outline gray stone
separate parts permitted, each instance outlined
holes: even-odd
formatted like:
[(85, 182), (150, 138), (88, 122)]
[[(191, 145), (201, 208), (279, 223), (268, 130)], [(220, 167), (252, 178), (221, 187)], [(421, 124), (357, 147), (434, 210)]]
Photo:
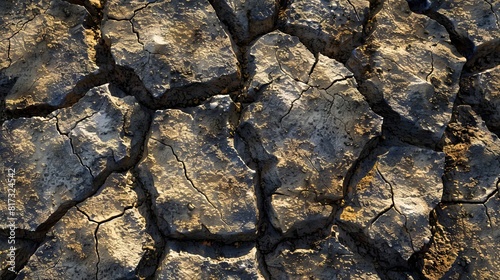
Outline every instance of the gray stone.
[(254, 238), (256, 231), (257, 213), (254, 189), (254, 178), (255, 172), (248, 168), (235, 150), (233, 140), (235, 122), (237, 121), (236, 106), (227, 96), (216, 96), (200, 106), (183, 110), (172, 109), (157, 111), (151, 129), (151, 135), (148, 142), (148, 154), (145, 160), (139, 165), (140, 179), (152, 195), (152, 200), (160, 228), (165, 234), (177, 237), (185, 236), (217, 238), (227, 240), (233, 238), (245, 239)]
[(146, 232), (146, 224), (145, 219), (141, 216), (136, 207), (125, 211), (121, 216), (101, 224), (97, 230), (96, 239), (98, 243), (97, 250), (99, 254), (99, 258), (97, 279), (136, 279), (136, 269), (144, 254), (145, 245), (149, 243), (151, 238)]
[(126, 209), (130, 209), (137, 204), (137, 195), (133, 189), (132, 182), (132, 174), (128, 173), (125, 175), (116, 173), (112, 173), (106, 180), (98, 192), (78, 205), (78, 209), (86, 214), (94, 222), (101, 223), (116, 217), (123, 215)]
[(12, 2), (6, 1), (2, 2), (0, 29), (0, 51), (2, 58), (0, 64), (0, 71), (6, 76), (17, 79), (16, 83), (8, 93), (5, 106), (9, 109), (22, 109), (34, 105), (48, 105), (55, 106), (64, 104), (66, 97), (84, 77), (97, 70), (97, 66), (94, 61), (95, 52), (93, 48), (96, 44), (94, 31), (84, 28), (83, 23), (87, 14), (85, 8), (59, 0), (47, 0), (31, 1), (27, 0)]
[[(298, 38), (277, 31), (264, 36), (255, 43), (251, 50), (255, 67), (251, 82), (251, 92), (257, 100), (243, 111), (241, 129), (253, 131), (253, 136), (244, 137), (261, 139), (262, 150), (252, 152), (252, 157), (264, 161), (271, 155), (275, 161), (272, 166), (263, 170), (265, 192), (274, 193), (271, 197), (272, 210), (270, 216), (274, 226), (286, 233), (291, 232), (304, 222), (304, 231), (311, 231), (324, 226), (332, 210), (328, 203), (342, 198), (342, 185), (348, 171), (368, 141), (380, 133), (381, 119), (372, 112), (360, 93), (356, 89), (356, 83), (349, 71), (337, 62), (324, 56), (319, 56), (317, 64), (313, 55), (299, 42)], [(254, 140), (246, 139), (248, 143)]]
[(316, 52), (345, 61), (349, 57), (352, 50), (361, 44), (363, 36), (363, 23), (368, 20), (368, 10), (369, 2), (363, 0), (329, 1), (315, 0), (311, 1), (305, 0), (292, 1), (285, 13), (280, 15), (280, 19), (285, 22), (281, 30), (289, 34), (299, 37), (303, 43)]
[(361, 92), (378, 112), (388, 119), (387, 128), (401, 139), (412, 143), (436, 146), (443, 134), (451, 115), (454, 100), (459, 88), (458, 81), (462, 67), (465, 61), (450, 43), (446, 30), (436, 22), (422, 15), (412, 14), (405, 0), (397, 0), (390, 2), (384, 2), (382, 9), (377, 15), (377, 26), (365, 45), (357, 48), (347, 63), (361, 83), (360, 88)]
[(218, 16), (225, 24), (236, 42), (240, 44), (248, 43), (257, 36), (272, 31), (278, 16), (278, 6), (276, 1), (270, 0), (223, 0), (221, 1), (212, 1), (211, 3), (217, 12)]
[(473, 40), (476, 46), (491, 40), (496, 39), (500, 36), (500, 22), (499, 20), (500, 2), (496, 1), (479, 1), (465, 0), (455, 1), (449, 0), (439, 1), (433, 0), (432, 3), (437, 6), (432, 8), (450, 19), (455, 29)]
[(477, 114), (481, 115), (489, 130), (497, 134), (497, 136), (500, 135), (500, 66), (484, 71), (484, 72), (464, 77), (461, 82), (461, 88), (459, 96), (464, 102), (472, 107)]
[(246, 244), (235, 246), (223, 246), (222, 248), (209, 242), (205, 242), (201, 244), (191, 243), (180, 243), (170, 242), (165, 250), (168, 253), (162, 261), (156, 276), (159, 279), (265, 279), (259, 272), (257, 260), (257, 251), (255, 247)]
[(408, 146), (389, 148), (387, 152), (379, 156), (373, 167), (355, 186), (351, 186), (343, 207), (337, 218), (344, 228), (354, 233), (362, 232), (368, 237), (370, 242), (389, 260), (393, 258), (405, 261), (409, 259), (413, 253), (422, 249), (429, 241), (432, 236), (428, 218), (431, 212), (441, 200), (443, 188), (441, 180), (444, 164), (444, 153)]
[[(125, 160), (129, 158), (134, 141), (141, 137), (143, 133), (140, 128), (147, 118), (147, 114), (139, 105), (133, 96), (128, 96), (121, 98), (113, 96), (108, 84), (92, 89), (72, 107), (62, 109), (54, 112), (57, 120), (60, 133), (67, 136), (71, 141), (74, 151), (81, 158), (82, 164), (88, 167), (95, 177), (112, 164)], [(120, 92), (113, 93), (124, 94)]]
[(333, 227), (330, 235), (313, 243), (306, 240), (301, 240), (290, 242), (285, 242), (278, 245), (275, 251), (270, 254), (266, 255), (266, 263), (272, 279), (363, 279), (372, 280), (379, 279), (375, 266), (372, 262), (356, 252), (352, 250), (340, 242), (340, 236), (337, 228)]
[[(183, 100), (184, 96), (168, 96), (168, 90), (202, 83), (207, 87), (200, 89), (210, 91), (212, 87), (220, 88), (229, 87), (238, 77), (237, 61), (229, 37), (224, 30), (214, 10), (206, 0), (187, 1), (162, 1), (147, 3), (138, 8), (140, 2), (122, 3), (117, 0), (108, 2), (108, 10), (112, 11), (111, 17), (103, 22), (102, 30), (104, 38), (111, 44), (111, 54), (118, 65), (131, 67), (154, 97), (162, 97)], [(124, 5), (119, 9), (112, 8), (119, 5)], [(120, 17), (117, 13), (123, 13)], [(119, 20), (123, 18), (128, 20)]]
[(96, 249), (95, 231), (98, 224), (89, 221), (85, 215), (80, 212), (75, 208), (72, 208), (50, 231), (47, 239), (40, 246), (31, 258), (27, 265), (20, 272), (18, 279), (95, 279), (97, 271), (97, 265), (99, 258)]
[(500, 141), (496, 135), (488, 131), (488, 130), (482, 119), (473, 112), (470, 106), (463, 105), (457, 107), (457, 111), (456, 116), (449, 125), (444, 142), (443, 150), (447, 156), (444, 180), (444, 187), (443, 201), (482, 202), (494, 192), (497, 191), (497, 185), (500, 178)]
[(500, 201), (497, 194), (489, 199), (486, 205), (476, 204), (456, 204), (444, 205), (438, 208), (437, 216), (436, 233), (433, 238), (433, 242), (423, 258), (423, 273), (427, 278), (434, 279), (438, 279), (443, 277), (455, 279), (466, 275), (472, 279), (495, 279), (498, 275), (497, 268), (500, 263), (498, 256), (498, 252), (500, 248), (498, 241), (500, 237), (499, 225), (497, 222), (495, 210), (499, 209)]
[[(16, 215), (19, 219), (17, 224), (19, 228), (34, 232), (43, 223), (59, 208), (76, 200), (83, 200), (92, 189), (92, 177), (89, 170), (81, 164), (78, 156), (74, 153), (69, 139), (57, 131), (57, 122), (55, 118), (45, 118), (35, 117), (28, 119), (22, 118), (4, 122), (2, 128), (0, 136), (0, 154), (2, 154), (0, 170), (15, 169), (15, 185), (16, 193), (15, 197)], [(0, 202), (0, 211), (6, 215), (8, 205)], [(8, 193), (1, 191), (0, 196), (1, 201), (7, 201)], [(0, 173), (2, 183), (7, 181), (8, 172)]]

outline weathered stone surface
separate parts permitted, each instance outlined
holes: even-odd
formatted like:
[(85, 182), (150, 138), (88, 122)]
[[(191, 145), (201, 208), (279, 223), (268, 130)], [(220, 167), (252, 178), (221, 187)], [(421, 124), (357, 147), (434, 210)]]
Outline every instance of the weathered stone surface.
[(170, 242), (165, 250), (168, 253), (161, 263), (156, 276), (159, 279), (265, 279), (258, 270), (257, 255), (257, 250), (253, 246), (245, 244), (236, 247), (232, 246), (224, 246), (221, 248), (218, 246), (213, 246), (209, 243), (200, 244), (194, 243), (180, 243)]
[(372, 280), (379, 279), (375, 266), (370, 260), (365, 258), (361, 255), (342, 244), (339, 240), (345, 236), (339, 237), (338, 229), (333, 226), (331, 235), (318, 241), (312, 242), (306, 239), (302, 239), (292, 242), (281, 243), (274, 252), (266, 256), (266, 260), (269, 272), (272, 279), (363, 279)]
[(438, 218), (432, 243), (429, 250), (423, 257), (423, 273), (429, 279), (456, 279), (464, 276), (473, 279), (495, 279), (499, 275), (496, 268), (500, 265), (499, 252), (500, 225), (498, 223), (498, 213), (500, 201), (498, 194), (490, 198), (486, 205), (476, 204), (460, 204), (444, 205), (438, 208), (437, 216)]
[(97, 265), (98, 274), (97, 279), (136, 279), (136, 270), (142, 257), (143, 257), (145, 244), (148, 244), (150, 238), (146, 231), (146, 223), (143, 217), (139, 213), (136, 207), (126, 211), (120, 216), (104, 223), (100, 224), (96, 234), (96, 239), (98, 243), (97, 250), (99, 254), (99, 262)]
[(139, 166), (141, 180), (150, 193), (155, 212), (159, 218), (159, 227), (167, 234), (174, 236), (209, 236), (220, 239), (241, 238), (252, 238), (256, 232), (257, 211), (254, 190), (254, 172), (246, 166), (235, 150), (232, 137), (237, 119), (235, 104), (226, 96), (215, 96), (199, 107), (182, 110), (171, 110), (157, 111), (151, 129), (151, 135), (148, 142), (148, 156)]
[(447, 162), (445, 171), (443, 201), (484, 202), (487, 197), (497, 190), (497, 185), (500, 178), (500, 141), (497, 136), (489, 131), (480, 117), (473, 112), (470, 106), (458, 106), (456, 116), (448, 128), (444, 141), (445, 145), (443, 149), (447, 156)]
[(499, 38), (500, 33), (500, 23), (499, 19), (500, 3), (499, 1), (477, 1), (465, 0), (455, 1), (447, 0), (441, 1), (431, 0), (432, 5), (431, 8), (445, 16), (450, 20), (457, 31), (472, 39), (476, 46), (488, 41)]
[(344, 228), (354, 233), (362, 232), (387, 259), (394, 258), (408, 260), (414, 252), (421, 250), (431, 237), (431, 232), (428, 218), (430, 213), (440, 202), (443, 188), (441, 180), (444, 163), (444, 154), (411, 146), (391, 147), (387, 152), (379, 156), (372, 169), (361, 179), (349, 188), (349, 193), (339, 214), (338, 219)]
[(376, 111), (388, 119), (387, 127), (400, 138), (410, 142), (434, 146), (440, 140), (451, 115), (454, 100), (458, 90), (458, 81), (461, 69), (465, 60), (459, 56), (456, 50), (448, 41), (448, 35), (445, 29), (436, 22), (422, 15), (411, 13), (406, 2), (402, 0), (384, 2), (382, 9), (377, 15), (377, 27), (367, 41), (367, 44), (357, 48), (347, 63), (349, 68), (353, 70), (357, 78), (362, 81), (360, 85), (361, 91)]
[(111, 93), (123, 95), (118, 89), (110, 90), (110, 86), (106, 84), (92, 89), (72, 107), (61, 109), (54, 113), (58, 122), (58, 128), (61, 134), (66, 135), (71, 141), (75, 153), (79, 155), (82, 164), (89, 168), (95, 177), (102, 172), (111, 164), (125, 160), (130, 157), (130, 151), (134, 143), (142, 136), (144, 128), (142, 124), (146, 121), (147, 115), (132, 96), (128, 96), (121, 98), (113, 96)]
[(132, 175), (128, 173), (124, 175), (115, 173), (109, 176), (99, 192), (98, 192), (77, 207), (91, 221), (99, 224), (95, 235), (99, 260), (97, 267), (97, 279), (130, 279), (135, 278), (136, 270), (140, 261), (144, 254), (144, 249), (147, 244), (151, 243), (151, 238), (146, 232), (146, 221), (135, 207), (137, 204), (137, 195), (132, 189)]
[[(498, 1), (405, 0), (279, 0), (0, 0), (0, 247), (0, 279), (402, 279), (499, 279), (500, 195), (499, 27)], [(16, 273), (10, 272), (8, 241), (16, 237)], [(15, 177), (15, 196), (7, 180)], [(16, 217), (15, 230), (11, 230), (11, 217)]]
[(18, 279), (95, 279), (99, 257), (96, 251), (96, 246), (94, 234), (98, 224), (89, 221), (85, 215), (80, 212), (75, 208), (72, 208), (54, 227), (50, 232), (47, 240), (43, 242), (27, 264), (19, 274)]
[(218, 16), (227, 27), (236, 42), (241, 45), (249, 42), (257, 36), (272, 31), (278, 16), (278, 6), (276, 1), (270, 0), (212, 0), (211, 3), (217, 12)]
[[(1, 182), (7, 182), (7, 174), (6, 170), (10, 168), (15, 169), (16, 211), (18, 216), (17, 227), (31, 231), (34, 231), (54, 213), (58, 208), (76, 200), (83, 200), (92, 188), (92, 177), (89, 170), (81, 164), (79, 158), (73, 151), (70, 141), (66, 136), (59, 134), (57, 127), (57, 122), (55, 118), (45, 118), (35, 117), (28, 119), (22, 118), (4, 122), (0, 136), (0, 152), (2, 159), (0, 169), (6, 171), (1, 173)], [(0, 203), (0, 212), (7, 216), (8, 203)], [(1, 202), (6, 202), (8, 198), (7, 191), (1, 191), (0, 196)], [(7, 222), (3, 219), (2, 224)]]
[[(206, 88), (198, 89), (210, 91), (211, 87), (222, 88), (230, 86), (238, 76), (237, 62), (229, 37), (224, 30), (214, 10), (206, 0), (194, 1), (167, 1), (149, 2), (137, 8), (140, 2), (124, 3), (117, 1), (108, 1), (111, 17), (103, 23), (102, 31), (104, 38), (108, 40), (111, 45), (111, 52), (117, 64), (132, 68), (141, 79), (148, 90), (156, 97), (162, 97), (169, 89), (204, 83)], [(172, 99), (183, 100), (185, 96), (164, 96)], [(124, 5), (119, 10), (115, 7), (119, 5)]]
[(93, 48), (96, 43), (94, 38), (95, 34), (92, 30), (85, 28), (83, 24), (87, 14), (85, 8), (59, 0), (45, 0), (33, 1), (28, 0), (24, 1), (3, 1), (0, 13), (0, 51), (1, 55), (0, 72), (4, 75), (16, 80), (15, 84), (9, 92), (6, 101), (7, 109), (25, 108), (31, 105), (38, 105), (42, 104), (56, 106), (64, 103), (64, 99), (86, 75), (98, 70), (94, 60), (95, 52)]
[(132, 176), (129, 172), (125, 175), (116, 173), (112, 173), (107, 179), (99, 191), (78, 205), (78, 209), (83, 212), (93, 221), (100, 223), (122, 215), (126, 209), (130, 209), (137, 204), (137, 195), (132, 188)]
[(477, 114), (479, 114), (485, 122), (489, 130), (495, 133), (499, 136), (500, 134), (500, 66), (496, 67), (481, 73), (464, 77), (461, 82), (461, 89), (459, 95), (463, 102), (471, 106)]
[(342, 185), (347, 172), (369, 140), (379, 134), (381, 119), (371, 111), (367, 104), (356, 89), (356, 84), (349, 71), (337, 62), (320, 55), (317, 64), (313, 55), (296, 38), (277, 31), (264, 36), (251, 48), (251, 54), (254, 58), (255, 70), (251, 85), (256, 90), (253, 94), (257, 100), (246, 108), (242, 116), (242, 130), (253, 130), (254, 136), (262, 140), (263, 152), (254, 151), (252, 157), (261, 160), (267, 159), (269, 154), (276, 159), (274, 165), (263, 171), (266, 179), (265, 191), (275, 194), (271, 197), (273, 225), (285, 232), (295, 229), (297, 224), (304, 222), (309, 226), (303, 227), (307, 232), (324, 226), (332, 208), (327, 203), (342, 198)]
[(368, 10), (369, 2), (362, 0), (355, 0), (327, 1), (315, 0), (311, 1), (305, 0), (296, 0), (291, 2), (289, 7), (280, 19), (284, 21), (284, 26), (280, 29), (289, 34), (299, 37), (301, 41), (309, 48), (316, 52), (319, 52), (328, 56), (337, 58), (345, 61), (350, 56), (350, 52), (355, 48), (360, 45), (363, 37), (363, 24), (368, 18)]

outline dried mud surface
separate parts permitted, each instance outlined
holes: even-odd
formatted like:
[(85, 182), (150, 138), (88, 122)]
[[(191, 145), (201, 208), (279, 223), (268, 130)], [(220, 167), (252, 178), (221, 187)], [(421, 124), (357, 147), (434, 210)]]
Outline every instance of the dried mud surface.
[[(193, 0), (189, 1), (171, 0), (0, 0), (0, 183), (0, 279), (493, 279), (499, 279), (500, 255), (500, 1), (442, 0)], [(15, 262), (9, 262), (10, 247), (15, 245)]]

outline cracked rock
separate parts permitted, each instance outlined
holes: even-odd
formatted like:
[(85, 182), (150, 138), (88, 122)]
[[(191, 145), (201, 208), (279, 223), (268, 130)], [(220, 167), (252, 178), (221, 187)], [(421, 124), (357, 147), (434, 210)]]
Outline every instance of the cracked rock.
[(270, 274), (272, 279), (363, 279), (372, 280), (379, 279), (375, 266), (372, 262), (356, 252), (341, 243), (340, 239), (347, 238), (339, 233), (338, 227), (333, 227), (330, 235), (323, 239), (315, 240), (300, 239), (293, 242), (280, 243), (274, 252), (266, 256), (266, 260)]
[(500, 15), (500, 2), (493, 0), (484, 0), (480, 1), (464, 0), (457, 1), (447, 0), (441, 1), (431, 0), (431, 8), (449, 19), (456, 30), (464, 36), (471, 38), (475, 44), (477, 46), (490, 40), (497, 39), (500, 34), (500, 23), (499, 19)]
[(146, 113), (132, 96), (126, 96), (122, 98), (113, 96), (113, 94), (124, 95), (117, 89), (112, 88), (107, 84), (92, 89), (72, 107), (62, 109), (55, 112), (60, 132), (70, 138), (75, 153), (81, 158), (82, 163), (90, 169), (93, 176), (97, 176), (109, 166), (129, 158), (133, 144), (142, 136), (141, 130), (145, 129), (142, 124), (146, 122), (147, 117)]
[[(45, 118), (35, 117), (28, 119), (22, 118), (4, 122), (2, 128), (0, 136), (0, 153), (3, 159), (0, 163), (2, 171), (11, 168), (16, 169), (16, 201), (17, 211), (20, 216), (17, 224), (19, 228), (34, 231), (43, 223), (49, 220), (53, 213), (76, 200), (83, 200), (92, 189), (92, 177), (88, 169), (81, 164), (78, 156), (74, 154), (69, 139), (58, 132), (56, 118)], [(0, 203), (0, 211), (6, 215), (8, 204)], [(7, 192), (0, 192), (1, 201), (7, 201)], [(1, 172), (2, 182), (7, 182), (7, 172)]]
[(99, 191), (94, 195), (78, 205), (78, 209), (85, 213), (93, 221), (101, 223), (123, 214), (125, 210), (134, 206), (137, 202), (137, 195), (130, 184), (132, 175), (128, 173), (125, 175), (113, 173), (107, 179)]
[(381, 114), (387, 121), (386, 126), (401, 139), (419, 145), (435, 146), (441, 138), (451, 115), (454, 100), (458, 90), (458, 81), (461, 69), (465, 61), (448, 41), (448, 35), (445, 29), (436, 22), (422, 15), (415, 14), (411, 12), (406, 1), (398, 0), (390, 2), (385, 2), (376, 17), (377, 21), (377, 26), (373, 33), (367, 40), (367, 44), (356, 49), (347, 64), (361, 82), (360, 90), (377, 113)]
[(438, 279), (442, 278), (455, 279), (462, 275), (466, 275), (472, 279), (495, 279), (498, 275), (497, 268), (500, 263), (498, 256), (500, 232), (500, 226), (497, 222), (500, 200), (498, 194), (490, 198), (486, 205), (476, 204), (460, 204), (442, 205), (437, 210), (438, 221), (435, 227), (435, 233), (433, 238), (433, 242), (428, 252), (426, 252), (423, 258), (423, 274), (429, 279)]
[(206, 0), (187, 1), (166, 1), (148, 2), (136, 9), (140, 2), (134, 1), (129, 4), (115, 0), (107, 2), (108, 9), (111, 13), (103, 23), (102, 31), (104, 38), (111, 44), (111, 52), (116, 64), (133, 69), (153, 96), (179, 100), (185, 99), (182, 92), (173, 92), (174, 96), (169, 96), (168, 90), (202, 83), (204, 87), (196, 89), (202, 91), (220, 90), (234, 86), (234, 82), (238, 77), (237, 61), (228, 35), (224, 30), (214, 10)]
[(383, 258), (390, 262), (397, 259), (408, 260), (414, 252), (421, 250), (431, 237), (431, 231), (428, 218), (432, 210), (437, 206), (441, 199), (443, 188), (441, 180), (444, 163), (444, 153), (408, 146), (389, 148), (387, 152), (379, 156), (372, 169), (353, 186), (351, 187), (343, 208), (339, 213), (339, 221), (345, 228), (354, 233), (362, 232), (377, 249)]
[(459, 95), (463, 102), (471, 106), (482, 118), (485, 122), (489, 130), (496, 134), (498, 137), (500, 134), (500, 66), (499, 66), (477, 74), (464, 77), (461, 83), (461, 90)]
[(463, 105), (457, 107), (456, 117), (449, 125), (444, 141), (445, 145), (443, 149), (447, 156), (447, 161), (445, 171), (443, 201), (479, 202), (483, 201), (497, 190), (497, 185), (500, 178), (500, 141), (497, 136), (489, 131), (480, 117), (473, 112), (470, 106)]
[(98, 256), (96, 252), (96, 247), (94, 234), (98, 224), (89, 221), (86, 216), (81, 213), (73, 207), (53, 228), (49, 233), (48, 237), (40, 246), (20, 273), (17, 279), (90, 279), (95, 277), (97, 270)]
[(244, 244), (233, 246), (221, 246), (213, 245), (209, 242), (203, 242), (203, 244), (170, 242), (165, 250), (168, 253), (161, 263), (158, 271), (156, 275), (157, 279), (265, 279), (258, 270), (257, 255), (257, 251), (255, 247), (248, 244)]
[(284, 25), (280, 30), (297, 37), (310, 49), (317, 53), (318, 52), (330, 57), (334, 57), (344, 61), (349, 57), (352, 50), (361, 44), (363, 36), (363, 23), (368, 20), (368, 10), (369, 2), (362, 0), (352, 0), (330, 1), (315, 0), (311, 1), (307, 0), (296, 0), (291, 2), (284, 15), (280, 15), (280, 20), (284, 21)]
[(265, 182), (264, 188), (267, 193), (272, 193), (272, 224), (284, 232), (291, 232), (298, 227), (302, 231), (311, 231), (324, 226), (333, 208), (328, 203), (342, 198), (343, 183), (349, 169), (354, 163), (368, 141), (380, 133), (381, 119), (372, 112), (360, 93), (356, 89), (356, 83), (350, 72), (339, 63), (324, 56), (319, 56), (317, 63), (314, 57), (297, 38), (277, 31), (264, 36), (256, 42), (251, 51), (256, 69), (251, 84), (257, 89), (254, 93), (257, 100), (248, 106), (242, 116), (242, 129), (246, 129), (250, 126), (254, 136), (262, 140), (263, 152), (255, 152), (251, 157), (264, 161), (269, 157), (266, 152), (275, 158), (274, 166), (262, 170)]
[(96, 236), (98, 243), (97, 250), (99, 254), (99, 258), (97, 279), (135, 279), (136, 271), (140, 261), (144, 254), (144, 246), (150, 242), (150, 237), (146, 232), (146, 224), (145, 219), (141, 216), (136, 207), (125, 211), (121, 216), (100, 224)]
[(259, 35), (272, 31), (276, 20), (278, 9), (276, 1), (270, 0), (212, 0), (211, 3), (217, 12), (219, 18), (228, 28), (236, 42), (242, 44), (247, 43)]
[(248, 168), (235, 150), (232, 137), (237, 116), (235, 104), (226, 96), (215, 96), (200, 106), (182, 110), (173, 109), (157, 111), (155, 115), (148, 144), (148, 156), (139, 166), (140, 179), (149, 191), (160, 228), (165, 234), (177, 237), (190, 236), (197, 238), (208, 236), (213, 238), (226, 240), (231, 238), (248, 239), (254, 237), (256, 230), (257, 210), (253, 184), (255, 172)]
[(85, 8), (59, 0), (46, 0), (34, 1), (26, 0), (17, 2), (6, 1), (2, 3), (0, 27), (0, 51), (2, 58), (0, 64), (0, 72), (4, 75), (17, 80), (15, 84), (8, 93), (6, 100), (6, 108), (11, 110), (24, 108), (35, 105), (59, 106), (66, 102), (66, 98), (83, 78), (98, 69), (94, 61), (95, 52), (93, 48), (95, 43), (95, 32), (83, 25), (87, 15)]

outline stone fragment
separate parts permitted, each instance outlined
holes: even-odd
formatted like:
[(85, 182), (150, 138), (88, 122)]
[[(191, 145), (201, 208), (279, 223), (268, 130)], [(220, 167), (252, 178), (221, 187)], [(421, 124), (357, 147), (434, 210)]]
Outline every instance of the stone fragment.
[(138, 142), (147, 128), (143, 125), (148, 117), (146, 113), (132, 96), (128, 96), (121, 98), (113, 96), (112, 94), (124, 95), (119, 90), (110, 88), (109, 83), (92, 89), (72, 107), (62, 109), (55, 112), (60, 133), (69, 137), (75, 152), (81, 158), (82, 164), (88, 167), (95, 177), (105, 170), (109, 165), (130, 159), (132, 146)]
[(500, 66), (484, 71), (485, 72), (463, 77), (461, 83), (461, 89), (459, 95), (463, 102), (471, 106), (477, 114), (479, 114), (485, 122), (489, 130), (496, 134), (498, 137), (500, 134)]
[(377, 26), (365, 45), (359, 47), (354, 51), (347, 64), (361, 82), (360, 91), (372, 105), (376, 112), (384, 116), (388, 129), (399, 138), (411, 143), (415, 143), (421, 145), (436, 146), (443, 134), (451, 115), (454, 100), (459, 88), (458, 83), (460, 72), (465, 61), (450, 43), (446, 30), (436, 22), (423, 15), (419, 15), (411, 12), (406, 1), (402, 0), (384, 2), (382, 9), (376, 16)]
[(11, 110), (16, 109), (23, 109), (33, 105), (57, 106), (62, 104), (78, 83), (91, 73), (97, 71), (97, 66), (94, 61), (95, 52), (93, 48), (96, 43), (94, 37), (94, 31), (83, 26), (87, 13), (85, 8), (59, 0), (26, 0), (13, 2), (7, 1), (2, 2), (0, 29), (0, 52), (2, 57), (0, 64), (0, 73), (17, 81), (8, 94), (6, 100), (6, 107)]
[(165, 251), (169, 253), (161, 262), (156, 277), (159, 279), (264, 279), (259, 270), (259, 265), (257, 261), (257, 251), (254, 246), (247, 244), (243, 244), (236, 246), (224, 246), (220, 247), (206, 242), (202, 244), (169, 242)]
[(279, 29), (298, 38), (310, 49), (330, 57), (334, 57), (343, 61), (347, 60), (350, 55), (351, 51), (362, 43), (363, 33), (363, 25), (368, 19), (368, 11), (369, 1), (359, 0), (322, 1), (322, 0), (299, 0), (291, 2), (284, 15), (280, 15), (280, 19), (284, 22), (284, 26)]
[[(270, 196), (272, 208), (270, 215), (274, 226), (286, 233), (291, 233), (300, 224), (304, 223), (311, 226), (303, 227), (306, 231), (312, 231), (324, 225), (330, 215), (332, 207), (327, 204), (342, 198), (343, 182), (348, 170), (352, 166), (367, 143), (380, 133), (381, 118), (372, 112), (362, 96), (356, 89), (356, 84), (350, 72), (339, 63), (324, 56), (319, 56), (317, 62), (311, 53), (299, 42), (298, 38), (278, 32), (273, 32), (260, 38), (251, 49), (255, 71), (252, 74), (250, 91), (256, 100), (243, 111), (240, 129), (245, 141), (254, 145), (263, 145), (261, 150), (250, 148), (253, 158), (263, 162), (272, 157), (270, 165), (263, 170), (264, 189)], [(254, 139), (260, 139), (260, 143), (255, 143)]]
[[(167, 92), (171, 89), (202, 85), (194, 90), (203, 91), (224, 90), (237, 84), (238, 73), (237, 62), (230, 40), (211, 5), (206, 0), (186, 1), (168, 1), (148, 2), (138, 8), (140, 2), (124, 3), (118, 0), (112, 0), (107, 3), (107, 11), (111, 12), (111, 17), (104, 21), (102, 28), (103, 36), (111, 46), (111, 52), (117, 64), (133, 69), (153, 96), (176, 100), (182, 102), (193, 89), (179, 92), (173, 91), (174, 97)], [(124, 18), (128, 20), (118, 20)]]
[[(14, 188), (16, 192), (14, 200), (16, 209), (17, 227), (30, 231), (34, 231), (61, 207), (76, 200), (83, 200), (92, 190), (92, 177), (89, 170), (81, 163), (78, 156), (73, 151), (70, 140), (65, 136), (60, 134), (57, 128), (57, 122), (55, 118), (45, 118), (35, 117), (29, 119), (21, 118), (4, 122), (0, 134), (0, 153), (2, 157), (0, 164), (0, 170), (6, 170), (0, 173), (1, 182), (7, 182), (8, 169), (15, 169), (15, 181)], [(0, 213), (8, 214), (8, 203), (0, 203)], [(7, 191), (1, 191), (0, 199), (5, 202), (9, 199)]]
[(99, 191), (94, 195), (86, 199), (85, 201), (78, 205), (78, 209), (85, 213), (93, 221), (100, 223), (104, 222), (114, 217), (118, 217), (124, 213), (126, 209), (130, 209), (137, 204), (137, 195), (132, 188), (131, 181), (131, 176), (130, 172), (125, 175), (117, 173), (112, 173), (107, 179)]
[(99, 258), (97, 279), (136, 279), (135, 273), (140, 261), (144, 254), (144, 245), (150, 242), (150, 237), (146, 232), (146, 221), (138, 212), (137, 207), (124, 211), (123, 215), (101, 224), (97, 230), (96, 239), (98, 243), (97, 250), (99, 254)]
[(443, 201), (484, 202), (487, 197), (497, 190), (497, 185), (500, 178), (500, 141), (497, 136), (489, 131), (481, 118), (474, 113), (470, 106), (462, 105), (457, 107), (457, 111), (456, 115), (448, 127), (446, 133), (443, 150), (447, 157), (444, 180), (444, 188)]
[(334, 226), (330, 235), (323, 239), (311, 241), (302, 239), (289, 242), (284, 242), (278, 245), (275, 251), (265, 256), (268, 270), (272, 279), (361, 279), (374, 280), (379, 278), (374, 264), (368, 259), (344, 245), (340, 241), (341, 237)]
[(95, 279), (97, 270), (97, 264), (99, 261), (99, 257), (96, 251), (95, 231), (98, 224), (89, 221), (86, 216), (74, 208), (71, 208), (67, 213), (49, 232), (48, 237), (40, 246), (20, 273), (16, 279), (73, 279), (77, 280), (82, 279)]
[(342, 209), (338, 215), (338, 220), (346, 230), (355, 233), (362, 233), (368, 238), (368, 242), (380, 251), (381, 256), (392, 262), (405, 263), (413, 253), (422, 249), (428, 242), (431, 237), (431, 232), (428, 218), (430, 213), (440, 202), (443, 188), (441, 180), (444, 163), (444, 153), (408, 146), (388, 148), (388, 151), (378, 157), (374, 165), (361, 180), (350, 187)]
[(429, 249), (424, 255), (422, 270), (424, 276), (430, 279), (440, 279), (444, 277), (450, 279), (495, 279), (498, 275), (497, 268), (500, 264), (499, 252), (500, 226), (498, 222), (498, 211), (500, 207), (500, 201), (498, 193), (491, 197), (485, 205), (479, 204), (459, 204), (443, 205), (438, 208), (436, 214), (437, 218), (436, 231)]
[(257, 213), (254, 189), (254, 178), (255, 172), (247, 167), (234, 148), (233, 137), (237, 117), (236, 106), (228, 96), (215, 96), (200, 106), (182, 110), (173, 109), (157, 111), (155, 115), (148, 144), (148, 156), (139, 166), (140, 179), (152, 195), (151, 198), (160, 228), (165, 234), (177, 237), (186, 236), (221, 239), (227, 240), (233, 238), (245, 239), (254, 238), (256, 231)]

